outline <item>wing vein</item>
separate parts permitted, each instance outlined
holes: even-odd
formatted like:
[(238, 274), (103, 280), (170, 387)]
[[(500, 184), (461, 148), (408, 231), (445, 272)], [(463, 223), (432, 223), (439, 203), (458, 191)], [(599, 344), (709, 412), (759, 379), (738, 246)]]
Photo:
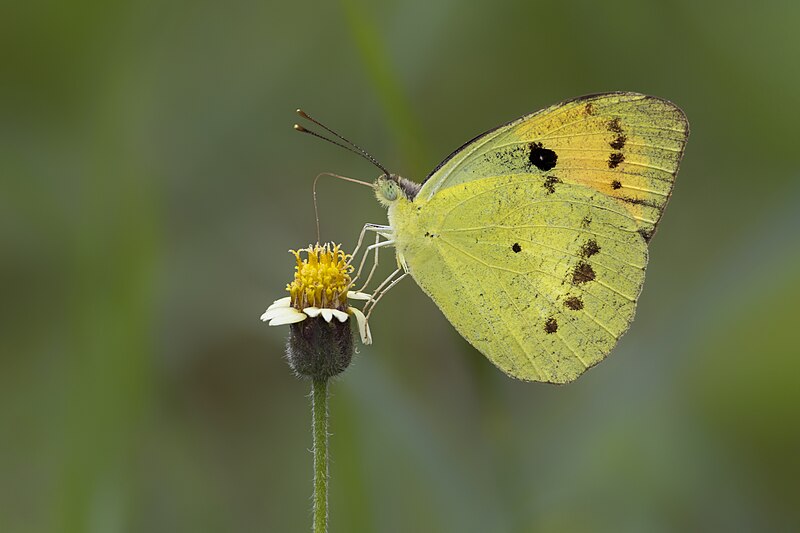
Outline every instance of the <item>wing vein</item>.
[[(451, 233), (456, 233), (488, 229), (560, 229), (574, 231), (591, 234), (627, 246), (631, 245), (629, 243), (612, 237), (605, 234), (580, 228), (543, 224), (511, 225), (504, 225), (490, 224), (486, 225), (464, 228), (459, 228), (445, 229), (441, 230), (440, 234)], [(620, 231), (636, 234), (637, 230), (628, 230), (624, 228), (614, 228)]]
[[(507, 323), (501, 321), (510, 336), (515, 342), (529, 361), (537, 374), (540, 381), (546, 379), (541, 370), (535, 361), (535, 357), (528, 351), (512, 329)], [(445, 239), (442, 239), (443, 242), (462, 254), (467, 256), (490, 270), (497, 268), (485, 262), (479, 258), (454, 245)], [(508, 292), (503, 282), (499, 286), (519, 316), (520, 311), (513, 299)], [(477, 283), (481, 288), (481, 290), (485, 292), (483, 284), (479, 276), (473, 276)], [(509, 272), (524, 276), (524, 273), (503, 269), (499, 270), (505, 270)]]
[[(566, 256), (582, 259), (581, 255), (544, 244), (543, 242), (530, 239), (515, 237), (517, 239), (521, 242), (526, 242), (536, 246), (543, 247), (562, 254)], [(630, 263), (620, 258), (615, 254), (607, 252), (603, 252), (604, 256), (609, 257), (625, 266), (637, 269), (641, 269), (640, 266)], [(619, 269), (612, 267), (600, 262), (596, 258), (592, 260), (592, 265), (600, 266), (611, 272), (619, 273)], [(495, 245), (499, 248), (506, 248), (508, 247), (507, 243), (481, 241), (483, 245)], [(633, 282), (636, 281), (624, 275), (626, 280)]]

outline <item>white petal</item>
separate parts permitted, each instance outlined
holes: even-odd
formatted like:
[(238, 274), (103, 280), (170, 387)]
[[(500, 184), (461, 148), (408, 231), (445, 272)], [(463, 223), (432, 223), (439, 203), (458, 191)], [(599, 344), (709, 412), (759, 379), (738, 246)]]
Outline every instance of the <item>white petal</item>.
[(321, 309), (316, 307), (308, 307), (303, 309), (303, 312), (310, 317), (316, 317), (320, 315)]
[(261, 315), (261, 321), (267, 321), (282, 315), (286, 313), (291, 313), (297, 311), (297, 309), (290, 307), (274, 307), (276, 308), (271, 308)]
[(332, 320), (333, 316), (332, 309), (326, 308), (322, 308), (321, 311), (322, 316), (326, 322), (330, 322)]
[(372, 295), (370, 294), (365, 293), (357, 291), (350, 291), (347, 293), (347, 297), (351, 299), (358, 300), (363, 300), (367, 301), (372, 299)]
[(270, 320), (269, 325), (274, 326), (295, 323), (305, 320), (307, 317), (307, 315), (293, 308), (288, 308), (288, 310), (282, 314), (276, 316)]
[(342, 323), (346, 321), (349, 317), (350, 316), (346, 313), (337, 309), (332, 309), (331, 311), (333, 316), (337, 318)]
[(267, 310), (270, 310), (275, 308), (288, 307), (290, 306), (291, 296), (286, 296), (288, 297), (281, 298), (275, 301), (269, 306)]
[(348, 311), (355, 316), (358, 324), (359, 331), (361, 338), (363, 344), (371, 344), (372, 340), (370, 330), (366, 320), (366, 318), (362, 311), (354, 307), (349, 307)]

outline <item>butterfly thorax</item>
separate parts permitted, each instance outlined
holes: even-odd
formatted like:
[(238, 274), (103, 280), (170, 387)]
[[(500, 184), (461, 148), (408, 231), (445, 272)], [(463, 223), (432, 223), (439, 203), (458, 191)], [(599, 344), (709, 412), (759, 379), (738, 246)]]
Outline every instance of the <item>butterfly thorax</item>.
[(426, 209), (428, 203), (421, 198), (413, 201), (404, 193), (388, 205), (388, 219), (392, 232), (398, 263), (413, 275), (416, 269), (422, 266), (420, 262), (431, 256), (428, 249), (436, 244), (442, 213), (435, 210)]

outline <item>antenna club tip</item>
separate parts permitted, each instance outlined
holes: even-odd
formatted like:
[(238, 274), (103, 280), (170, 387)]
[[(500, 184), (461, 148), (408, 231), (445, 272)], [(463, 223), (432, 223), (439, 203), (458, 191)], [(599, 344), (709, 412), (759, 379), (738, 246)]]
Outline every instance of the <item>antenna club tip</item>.
[(296, 131), (304, 132), (307, 131), (306, 129), (298, 124), (294, 124), (293, 127)]
[(311, 119), (310, 118), (307, 113), (305, 113), (302, 109), (298, 108), (297, 110), (296, 108), (296, 114), (304, 118), (309, 119)]

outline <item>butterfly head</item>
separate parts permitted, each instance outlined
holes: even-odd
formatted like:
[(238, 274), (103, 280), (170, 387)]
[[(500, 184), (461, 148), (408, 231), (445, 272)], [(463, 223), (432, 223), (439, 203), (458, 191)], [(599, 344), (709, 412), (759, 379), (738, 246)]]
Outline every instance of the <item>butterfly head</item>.
[(399, 200), (413, 201), (420, 189), (421, 185), (394, 174), (382, 174), (373, 184), (378, 201), (383, 205), (387, 207)]

